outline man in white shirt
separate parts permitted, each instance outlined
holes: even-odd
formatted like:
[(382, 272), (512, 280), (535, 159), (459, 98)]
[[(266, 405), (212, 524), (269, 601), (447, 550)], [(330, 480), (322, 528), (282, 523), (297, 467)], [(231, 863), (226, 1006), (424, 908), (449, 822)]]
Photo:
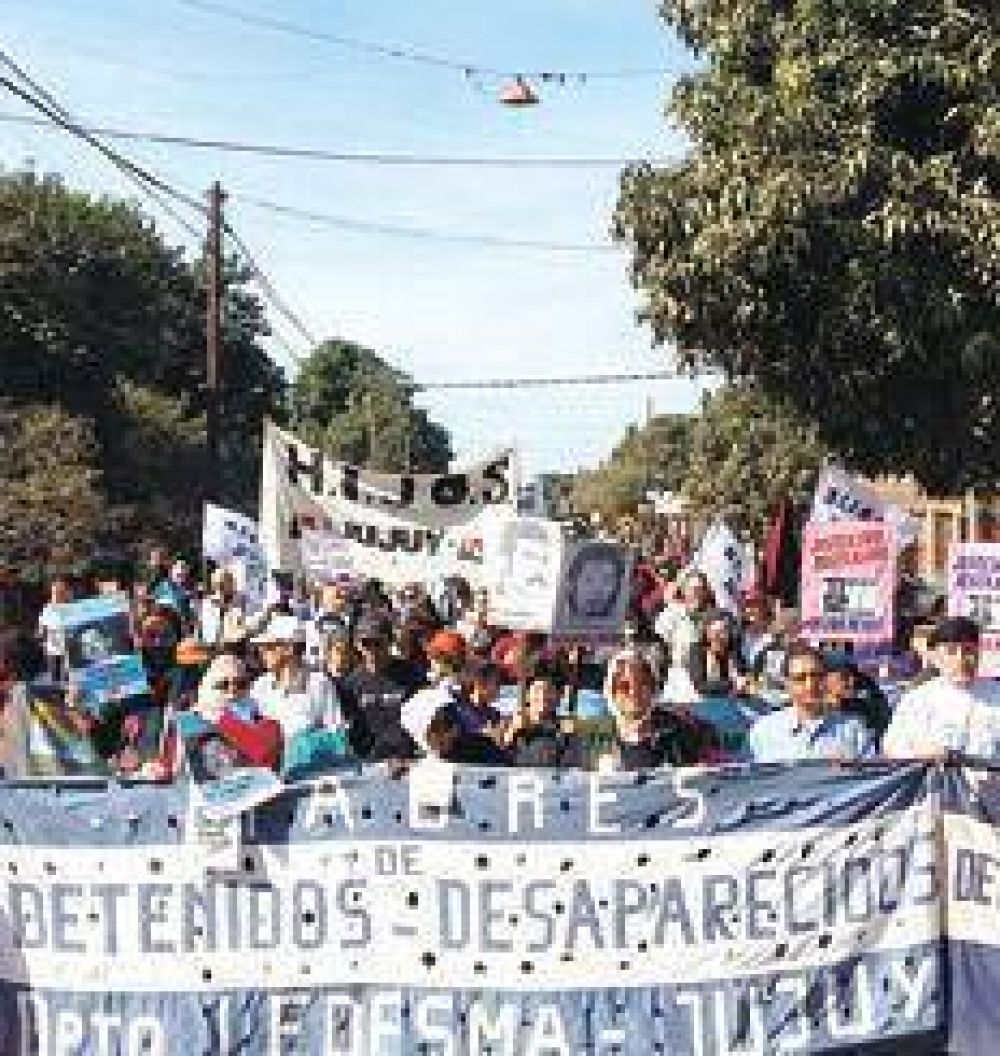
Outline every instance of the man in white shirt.
[(939, 624), (931, 638), (933, 662), (938, 675), (904, 694), (896, 708), (883, 741), (883, 753), (890, 758), (942, 761), (954, 752), (975, 757), (996, 758), (1000, 753), (1000, 682), (978, 677), (980, 635), (978, 625), (966, 617), (947, 618)]
[(668, 649), (671, 667), (686, 668), (692, 651), (699, 638), (706, 617), (714, 605), (714, 597), (708, 578), (699, 569), (688, 569), (682, 576), (679, 583), (682, 593), (682, 601), (669, 603), (656, 619), (654, 631)]

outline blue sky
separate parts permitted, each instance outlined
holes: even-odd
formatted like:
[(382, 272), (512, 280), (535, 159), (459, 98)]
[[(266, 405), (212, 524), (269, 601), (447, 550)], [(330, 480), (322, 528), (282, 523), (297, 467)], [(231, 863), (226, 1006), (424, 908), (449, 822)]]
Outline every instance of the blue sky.
[[(654, 0), (420, 0), (225, 0), (231, 6), (345, 36), (401, 45), (497, 68), (588, 70), (662, 66), (665, 77), (589, 82), (586, 86), (542, 87), (544, 105), (515, 113), (496, 104), (492, 86), (478, 87), (454, 72), (386, 61), (219, 18), (171, 0), (4, 0), (0, 42), (79, 118), (120, 127), (344, 150), (456, 155), (661, 157), (678, 155), (684, 145), (661, 117), (668, 84), (692, 61), (656, 16)], [(129, 144), (121, 148), (183, 189), (199, 194), (216, 177), (232, 192), (228, 215), (313, 333), (367, 343), (420, 381), (658, 370), (668, 362), (634, 320), (636, 298), (628, 283), (625, 252), (556, 253), (379, 236), (310, 226), (257, 209), (243, 198), (257, 198), (368, 222), (574, 243), (605, 242), (618, 181), (615, 170), (400, 169), (284, 161)], [(518, 442), (528, 470), (570, 469), (599, 462), (629, 423), (642, 416), (649, 396), (656, 411), (690, 411), (699, 395), (695, 384), (681, 380), (629, 387), (426, 394), (421, 401), (452, 431), (459, 456), (472, 456), (503, 443)], [(75, 186), (117, 193), (135, 193), (102, 159), (62, 135), (0, 123), (0, 158), (6, 166), (59, 171)], [(174, 242), (191, 240), (165, 218), (161, 227)], [(19, 101), (3, 99), (0, 113), (26, 113)]]

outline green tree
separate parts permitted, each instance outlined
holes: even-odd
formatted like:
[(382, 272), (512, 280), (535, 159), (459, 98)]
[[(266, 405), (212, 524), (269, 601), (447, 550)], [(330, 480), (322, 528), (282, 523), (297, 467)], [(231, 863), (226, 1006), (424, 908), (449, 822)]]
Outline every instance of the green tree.
[(371, 350), (346, 340), (335, 339), (324, 342), (303, 364), (292, 385), (290, 401), (294, 426), (305, 441), (324, 450), (332, 457), (376, 469), (398, 472), (408, 468), (420, 472), (440, 472), (446, 470), (452, 455), (448, 431), (430, 419), (424, 410), (413, 406), (414, 384), (408, 376), (392, 367)]
[(823, 438), (863, 472), (911, 471), (933, 492), (997, 483), (1000, 416), (996, 394), (1000, 373), (1000, 27), (994, 0), (661, 0), (662, 15), (699, 57), (698, 70), (677, 84), (668, 112), (692, 143), (686, 159), (664, 170), (641, 165), (623, 173), (615, 231), (633, 247), (633, 280), (656, 341), (674, 342), (687, 363), (754, 380), (819, 424)]
[(599, 512), (603, 517), (613, 519), (625, 514), (634, 513), (649, 489), (678, 491), (685, 479), (692, 422), (689, 416), (671, 414), (654, 417), (642, 427), (632, 425), (605, 463), (597, 469), (580, 473), (574, 482), (573, 495), (574, 507), (584, 513)]
[(71, 415), (58, 406), (38, 404), (13, 408), (7, 400), (0, 407), (0, 554), (3, 560), (38, 574), (53, 567), (68, 569), (93, 552), (117, 527), (109, 514), (102, 491), (98, 457), (99, 453), (91, 421)]
[(700, 415), (694, 420), (683, 487), (693, 518), (707, 524), (713, 517), (722, 515), (732, 527), (748, 533), (761, 543), (767, 518), (785, 496), (798, 506), (809, 501), (815, 488), (818, 472), (828, 452), (819, 438), (817, 427), (803, 420), (788, 401), (774, 399), (756, 387), (730, 385), (704, 396)]
[(282, 415), (285, 387), (282, 372), (270, 362), (260, 341), (267, 333), (262, 305), (246, 288), (246, 275), (231, 261), (226, 263), (223, 341), (222, 476), (208, 480), (204, 434), (205, 386), (205, 298), (202, 263), (188, 261), (181, 250), (167, 245), (154, 226), (134, 204), (70, 191), (55, 177), (15, 172), (0, 177), (0, 388), (14, 412), (55, 403), (74, 420), (89, 423), (108, 519), (124, 516), (122, 537), (141, 532), (193, 546), (203, 498), (210, 492), (214, 499), (252, 511), (256, 505), (263, 418)]

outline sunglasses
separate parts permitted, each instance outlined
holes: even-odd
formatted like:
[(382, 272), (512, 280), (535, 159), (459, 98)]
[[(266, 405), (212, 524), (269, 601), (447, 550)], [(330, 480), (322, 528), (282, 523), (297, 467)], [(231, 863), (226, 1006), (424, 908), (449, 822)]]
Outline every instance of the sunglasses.
[(803, 683), (811, 681), (818, 681), (823, 679), (826, 673), (821, 670), (813, 670), (811, 671), (794, 673), (789, 676), (789, 680), (796, 683)]
[(238, 690), (245, 688), (248, 683), (246, 679), (241, 678), (237, 679), (225, 679), (218, 681), (213, 684), (213, 688), (217, 691)]

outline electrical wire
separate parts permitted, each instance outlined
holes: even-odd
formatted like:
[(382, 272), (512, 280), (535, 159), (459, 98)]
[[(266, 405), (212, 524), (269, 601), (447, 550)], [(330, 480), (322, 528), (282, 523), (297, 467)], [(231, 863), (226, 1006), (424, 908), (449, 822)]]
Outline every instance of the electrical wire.
[(176, 0), (180, 5), (202, 12), (318, 43), (324, 43), (383, 59), (401, 61), (460, 73), (468, 78), (479, 76), (506, 78), (521, 76), (530, 77), (549, 83), (563, 84), (572, 81), (582, 84), (590, 80), (619, 80), (663, 76), (670, 72), (661, 67), (644, 67), (583, 71), (569, 71), (554, 69), (534, 70), (497, 68), (469, 61), (453, 59), (411, 47), (392, 45), (335, 34), (311, 28), (285, 19), (253, 13), (211, 0)]
[(414, 383), (414, 388), (419, 391), (513, 389), (577, 386), (590, 386), (634, 383), (648, 381), (679, 380), (685, 374), (675, 371), (663, 371), (539, 378), (526, 377), (516, 378), (500, 378), (479, 380)]
[[(88, 132), (112, 140), (137, 142), (190, 149), (205, 150), (282, 159), (392, 167), (458, 167), (528, 169), (579, 169), (622, 168), (644, 162), (641, 158), (577, 157), (445, 156), (404, 153), (334, 151), (321, 148), (288, 146), (223, 139), (194, 137), (175, 134), (97, 126), (82, 126)], [(47, 128), (47, 121), (24, 115), (0, 113), (0, 123)], [(669, 159), (652, 159), (647, 162), (656, 165), (669, 164)]]
[(445, 231), (362, 220), (316, 212), (255, 197), (233, 194), (233, 201), (278, 215), (320, 226), (358, 233), (515, 249), (576, 253), (604, 253), (617, 251), (617, 247), (609, 243), (570, 243), (554, 241), (514, 238), (489, 234)]
[(179, 191), (154, 173), (140, 166), (108, 147), (92, 134), (83, 129), (50, 93), (29, 76), (6, 52), (0, 49), (0, 62), (31, 90), (26, 89), (6, 76), (0, 75), (0, 85), (37, 111), (45, 115), (51, 123), (83, 140), (100, 153), (148, 196), (172, 219), (193, 237), (201, 239), (201, 232), (176, 210), (168, 199), (172, 199), (203, 214), (206, 210), (204, 205), (196, 199)]
[[(159, 176), (109, 147), (79, 125), (51, 93), (29, 76), (7, 53), (0, 49), (0, 62), (30, 87), (31, 91), (0, 74), (0, 86), (5, 88), (64, 130), (81, 139), (97, 150), (200, 242), (203, 233), (178, 213), (164, 198), (171, 198), (207, 218), (208, 207), (196, 198), (178, 189)], [(242, 238), (229, 223), (224, 222), (224, 232), (238, 249), (266, 299), (294, 328), (313, 347), (317, 342), (302, 320), (288, 305)]]
[(317, 346), (319, 342), (300, 317), (286, 302), (243, 239), (228, 221), (223, 222), (223, 232), (237, 248), (243, 260), (265, 295), (275, 309), (306, 342), (311, 348)]

